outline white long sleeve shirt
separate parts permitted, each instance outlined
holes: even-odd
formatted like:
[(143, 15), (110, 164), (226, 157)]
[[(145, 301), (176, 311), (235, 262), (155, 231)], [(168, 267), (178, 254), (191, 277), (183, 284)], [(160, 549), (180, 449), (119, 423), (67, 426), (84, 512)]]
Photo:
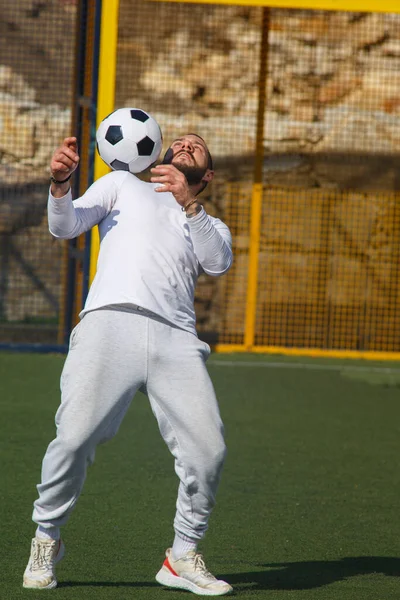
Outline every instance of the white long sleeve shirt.
[(99, 224), (100, 246), (96, 274), (80, 317), (87, 312), (110, 305), (137, 305), (158, 315), (174, 325), (195, 334), (194, 290), (199, 274), (204, 271), (207, 275), (218, 276), (226, 272), (232, 264), (232, 243), (229, 229), (221, 220), (211, 217), (202, 209), (198, 215), (188, 218), (170, 192), (160, 193), (153, 190), (161, 184), (146, 183), (126, 171), (113, 171), (93, 183), (83, 196), (73, 202), (70, 190), (63, 198), (55, 198), (49, 193), (48, 208), (49, 230), (53, 236), (63, 239), (74, 238)]

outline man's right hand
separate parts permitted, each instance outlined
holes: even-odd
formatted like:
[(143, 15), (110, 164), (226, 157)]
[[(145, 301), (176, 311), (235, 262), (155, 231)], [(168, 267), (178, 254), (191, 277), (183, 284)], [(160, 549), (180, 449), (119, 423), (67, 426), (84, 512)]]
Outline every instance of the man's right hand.
[[(79, 163), (79, 159), (77, 143), (77, 139), (74, 137), (69, 137), (64, 139), (62, 144), (54, 153), (51, 160), (50, 167), (52, 177), (58, 181), (62, 181), (68, 178), (76, 169)], [(52, 182), (51, 187), (52, 194), (56, 197), (61, 197), (69, 190), (69, 182), (59, 184)]]

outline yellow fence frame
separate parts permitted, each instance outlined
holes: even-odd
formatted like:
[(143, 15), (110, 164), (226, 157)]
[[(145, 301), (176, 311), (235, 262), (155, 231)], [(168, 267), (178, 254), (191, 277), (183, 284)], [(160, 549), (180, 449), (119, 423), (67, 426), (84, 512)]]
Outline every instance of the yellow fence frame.
[(244, 353), (251, 352), (257, 354), (265, 354), (291, 356), (302, 356), (314, 358), (352, 359), (360, 360), (383, 361), (400, 361), (400, 353), (398, 352), (342, 350), (312, 348), (308, 348), (277, 346), (254, 346), (249, 350), (245, 345), (235, 344), (216, 344), (213, 348), (214, 352), (225, 353)]
[[(314, 10), (325, 10), (355, 12), (373, 12), (400, 13), (400, 6), (398, 0), (384, 0), (380, 3), (375, 0), (167, 0), (169, 2), (205, 4), (233, 5), (278, 8), (307, 9)], [(153, 0), (165, 2), (165, 0)]]

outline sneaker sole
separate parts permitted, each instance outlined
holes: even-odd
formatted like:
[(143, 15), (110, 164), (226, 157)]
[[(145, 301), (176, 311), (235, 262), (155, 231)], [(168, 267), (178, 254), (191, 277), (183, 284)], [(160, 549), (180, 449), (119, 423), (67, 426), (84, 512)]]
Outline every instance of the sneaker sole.
[(46, 586), (36, 586), (30, 585), (23, 583), (23, 588), (27, 589), (38, 590), (44, 590), (53, 589), (57, 587), (57, 580), (53, 580), (51, 583)]
[[(25, 584), (25, 581), (23, 581), (23, 588), (28, 589), (41, 590), (45, 590), (54, 589), (58, 584), (57, 579), (54, 579), (53, 581), (46, 586), (37, 586), (33, 585)], [(63, 543), (61, 543), (60, 550), (55, 560), (55, 564), (56, 564), (61, 561), (65, 554), (65, 547)]]
[(155, 577), (156, 581), (162, 585), (167, 587), (186, 590), (198, 595), (213, 596), (219, 596), (231, 594), (233, 590), (221, 591), (213, 591), (201, 588), (192, 582), (180, 577), (175, 576), (168, 570), (162, 567)]

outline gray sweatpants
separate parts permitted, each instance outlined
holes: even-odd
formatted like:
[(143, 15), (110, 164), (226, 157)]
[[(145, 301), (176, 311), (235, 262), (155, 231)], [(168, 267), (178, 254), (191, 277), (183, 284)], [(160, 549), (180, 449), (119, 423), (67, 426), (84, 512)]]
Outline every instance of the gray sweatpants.
[(87, 468), (94, 460), (96, 446), (112, 438), (116, 433), (136, 392), (142, 390), (148, 397), (162, 436), (175, 459), (175, 470), (180, 480), (174, 524), (176, 533), (197, 540), (204, 536), (213, 505), (225, 454), (222, 423), (214, 390), (205, 365), (210, 349), (193, 334), (172, 326), (156, 316), (145, 311), (110, 309), (97, 310), (86, 314), (71, 335), (70, 347), (61, 378), (61, 404), (56, 414), (57, 436), (49, 445), (43, 460), (41, 482), (37, 487), (40, 497), (34, 502), (33, 520), (42, 527), (60, 526), (66, 523), (77, 501), (85, 481)]

